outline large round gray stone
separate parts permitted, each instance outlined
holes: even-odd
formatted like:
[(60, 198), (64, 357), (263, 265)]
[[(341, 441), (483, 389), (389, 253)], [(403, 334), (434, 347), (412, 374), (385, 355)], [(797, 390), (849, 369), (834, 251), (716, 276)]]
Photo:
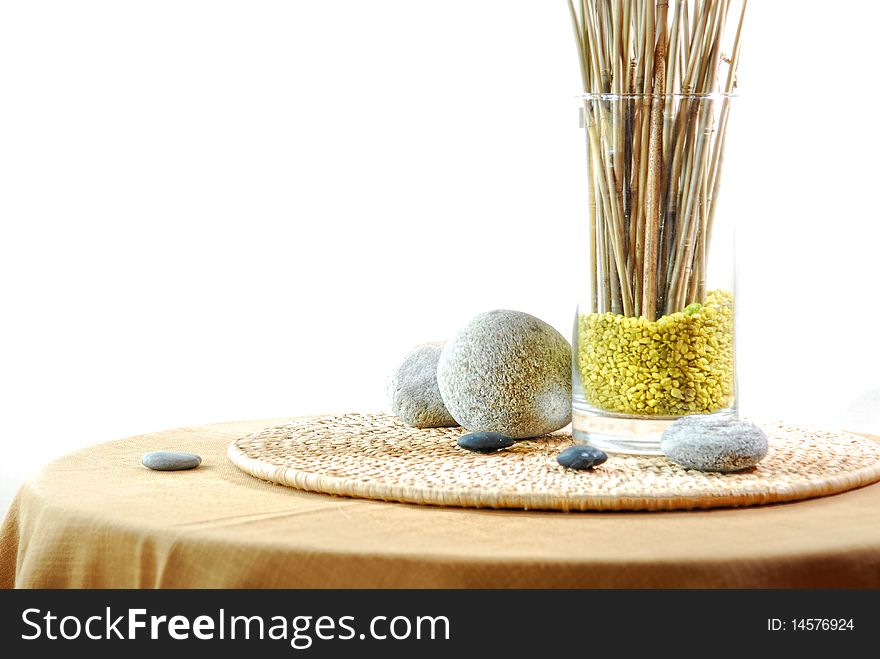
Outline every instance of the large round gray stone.
[(473, 432), (484, 431), (499, 432), (514, 438), (536, 437), (566, 426), (571, 418), (571, 349), (565, 338), (550, 325), (526, 313), (507, 310), (497, 310), (477, 315), (445, 344), (439, 359), (437, 374), (438, 386), (446, 407), (458, 423)]
[(458, 425), (445, 407), (437, 385), (437, 365), (443, 344), (437, 343), (427, 343), (417, 347), (407, 354), (392, 376), (388, 389), (388, 393), (392, 412), (408, 425), (420, 428), (445, 427)]
[(661, 450), (669, 459), (683, 467), (704, 471), (731, 472), (752, 467), (765, 457), (768, 450), (767, 436), (760, 428), (748, 422), (734, 419), (717, 418), (712, 415), (689, 415), (681, 418), (672, 423), (663, 434), (661, 440)]

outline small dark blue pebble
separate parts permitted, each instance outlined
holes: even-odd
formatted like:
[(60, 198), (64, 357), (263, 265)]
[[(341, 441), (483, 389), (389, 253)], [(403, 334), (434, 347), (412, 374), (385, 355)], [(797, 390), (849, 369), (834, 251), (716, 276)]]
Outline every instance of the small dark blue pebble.
[(461, 436), (458, 441), (458, 446), (471, 451), (482, 453), (489, 453), (510, 447), (515, 443), (514, 439), (501, 433), (493, 432), (473, 432)]
[(602, 451), (596, 448), (585, 445), (576, 445), (568, 448), (561, 452), (557, 458), (557, 462), (564, 467), (577, 470), (584, 470), (591, 469), (596, 466), (603, 463), (607, 460), (607, 455)]

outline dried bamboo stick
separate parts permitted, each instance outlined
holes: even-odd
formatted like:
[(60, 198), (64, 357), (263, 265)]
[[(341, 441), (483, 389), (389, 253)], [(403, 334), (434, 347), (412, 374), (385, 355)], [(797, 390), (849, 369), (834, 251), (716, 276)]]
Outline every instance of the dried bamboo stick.
[[(614, 257), (612, 277), (616, 273), (619, 283), (619, 288), (622, 299), (622, 308), (625, 315), (631, 315), (631, 296), (629, 284), (626, 275), (626, 267), (620, 225), (620, 220), (610, 190), (608, 178), (610, 168), (602, 148), (595, 121), (589, 128), (591, 151), (594, 161), (602, 165), (599, 169), (597, 178), (603, 206), (606, 210), (605, 215), (608, 242)], [(599, 114), (601, 123), (601, 102), (594, 104), (600, 108)]]
[(670, 144), (672, 131), (673, 115), (672, 108), (674, 100), (670, 93), (675, 89), (674, 85), (680, 50), (679, 45), (679, 34), (681, 7), (685, 4), (685, 0), (677, 0), (672, 21), (672, 30), (669, 40), (668, 62), (666, 68), (665, 92), (668, 94), (664, 111), (664, 131), (663, 154), (664, 162), (668, 163), (670, 155)]
[(618, 270), (618, 263), (615, 254), (614, 249), (609, 250), (609, 256), (611, 263), (609, 267), (610, 275), (610, 311), (615, 314), (622, 314), (622, 294), (620, 280), (616, 274)]
[[(590, 274), (591, 312), (595, 313), (600, 310), (599, 301), (599, 272), (597, 268), (598, 251), (597, 230), (597, 214), (596, 195), (594, 179), (595, 175), (593, 162), (589, 155), (589, 142), (587, 142), (587, 152), (589, 184), (589, 230)], [(584, 123), (586, 123), (586, 102), (584, 108)]]
[(663, 114), (665, 107), (663, 96), (665, 92), (665, 74), (667, 39), (666, 28), (668, 5), (667, 0), (660, 0), (657, 4), (657, 17), (661, 32), (656, 42), (656, 52), (654, 58), (654, 95), (651, 108), (647, 200), (644, 247), (641, 316), (654, 320), (656, 316), (656, 291), (657, 263), (660, 229), (661, 202), (660, 197), (663, 172)]
[(730, 95), (733, 91), (735, 84), (735, 76), (739, 56), (743, 21), (748, 0), (743, 0), (735, 37), (733, 49), (729, 64), (728, 75), (724, 91), (725, 95), (722, 101), (721, 115), (719, 119), (718, 134), (710, 168), (712, 185), (707, 233), (707, 241), (711, 240), (711, 236), (720, 184), (720, 172), (723, 163), (725, 142), (730, 105)]
[[(682, 107), (679, 112), (679, 118), (686, 121), (687, 128), (682, 146), (687, 154), (687, 160), (683, 162), (685, 174), (680, 187), (681, 195), (677, 204), (677, 228), (678, 238), (670, 255), (670, 262), (666, 265), (671, 268), (666, 289), (666, 313), (670, 313), (683, 306), (683, 300), (687, 292), (687, 275), (692, 262), (696, 228), (695, 224), (694, 203), (699, 174), (693, 170), (702, 163), (702, 150), (705, 146), (705, 123), (706, 113), (701, 111), (704, 99), (682, 98)], [(710, 57), (714, 43), (711, 34), (718, 26), (717, 16), (719, 4), (705, 0), (700, 4), (699, 18), (694, 27), (695, 40), (691, 45), (691, 54), (683, 87), (685, 93), (704, 93), (706, 62)]]
[(596, 201), (597, 209), (597, 229), (599, 277), (601, 282), (601, 291), (602, 295), (598, 310), (600, 312), (604, 312), (611, 311), (611, 293), (610, 276), (611, 270), (608, 263), (609, 255), (609, 249), (607, 243), (607, 234), (605, 226), (605, 215), (601, 195), (597, 195)]
[[(684, 62), (688, 61), (689, 57), (690, 29), (689, 15), (688, 2), (685, 1), (682, 14), (682, 37), (681, 41), (682, 47), (682, 67)], [(680, 77), (683, 78), (683, 68)]]
[(586, 65), (586, 61), (584, 49), (585, 45), (584, 38), (579, 26), (579, 22), (574, 7), (572, 0), (568, 0), (568, 4), (569, 8), (576, 42), (578, 46), (579, 54), (578, 58), (583, 87), (585, 93), (589, 92), (590, 83)]

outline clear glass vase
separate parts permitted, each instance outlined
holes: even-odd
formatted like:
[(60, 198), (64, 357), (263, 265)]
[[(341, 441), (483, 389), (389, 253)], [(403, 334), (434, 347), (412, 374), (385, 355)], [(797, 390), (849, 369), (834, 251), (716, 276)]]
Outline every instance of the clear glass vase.
[(659, 454), (661, 434), (673, 420), (689, 414), (737, 415), (734, 326), (735, 275), (734, 222), (720, 195), (726, 143), (731, 139), (730, 114), (735, 98), (727, 94), (619, 95), (591, 94), (582, 97), (581, 120), (586, 146), (588, 203), (582, 253), (577, 272), (582, 287), (573, 331), (573, 438), (612, 452)]

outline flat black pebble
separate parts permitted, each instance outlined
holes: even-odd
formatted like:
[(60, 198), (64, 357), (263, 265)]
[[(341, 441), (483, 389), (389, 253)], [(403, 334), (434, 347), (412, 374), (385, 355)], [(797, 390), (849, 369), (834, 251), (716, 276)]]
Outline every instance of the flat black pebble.
[(489, 453), (510, 447), (515, 443), (514, 439), (501, 433), (493, 432), (473, 432), (461, 436), (458, 441), (458, 446), (471, 451), (482, 453)]
[(607, 455), (599, 449), (585, 445), (576, 445), (568, 448), (561, 452), (557, 458), (557, 462), (564, 467), (577, 470), (587, 470), (605, 462), (607, 459)]
[(186, 470), (198, 467), (201, 463), (201, 457), (195, 454), (182, 452), (170, 451), (155, 451), (144, 455), (141, 461), (143, 465), (152, 470), (167, 471)]

